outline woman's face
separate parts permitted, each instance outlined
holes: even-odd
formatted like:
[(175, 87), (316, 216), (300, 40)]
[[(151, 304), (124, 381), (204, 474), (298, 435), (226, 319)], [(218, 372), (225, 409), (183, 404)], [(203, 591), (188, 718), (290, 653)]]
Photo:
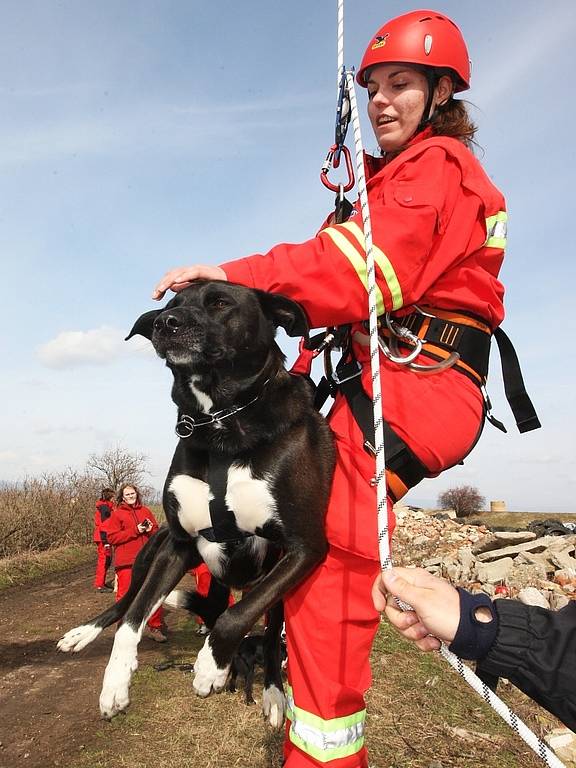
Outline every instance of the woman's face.
[(135, 488), (128, 485), (123, 491), (123, 501), (128, 504), (132, 505), (136, 504), (137, 498), (137, 494)]
[[(420, 72), (404, 64), (392, 64), (377, 65), (371, 71), (367, 82), (368, 98), (368, 115), (379, 146), (385, 152), (398, 150), (406, 144), (414, 134), (422, 118), (428, 95), (428, 86), (426, 77)], [(437, 103), (436, 94), (433, 103)]]

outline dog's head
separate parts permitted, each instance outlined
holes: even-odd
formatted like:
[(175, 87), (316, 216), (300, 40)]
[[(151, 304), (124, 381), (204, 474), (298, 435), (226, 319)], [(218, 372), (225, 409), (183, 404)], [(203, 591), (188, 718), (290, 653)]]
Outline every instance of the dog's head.
[(224, 281), (195, 281), (169, 301), (165, 308), (148, 312), (138, 318), (127, 338), (140, 334), (151, 341), (158, 355), (172, 367), (183, 367), (202, 370), (228, 363), (234, 365), (235, 360), (246, 360), (247, 355), (257, 359), (266, 354), (273, 344), (277, 327), (283, 327), (289, 336), (307, 336), (308, 324), (304, 311), (298, 304), (283, 296), (252, 289)]

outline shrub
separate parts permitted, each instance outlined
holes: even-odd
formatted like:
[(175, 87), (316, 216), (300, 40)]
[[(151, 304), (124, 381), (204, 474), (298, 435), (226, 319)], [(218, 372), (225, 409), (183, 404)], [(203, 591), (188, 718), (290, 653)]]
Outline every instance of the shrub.
[(459, 486), (447, 490), (441, 493), (438, 498), (438, 505), (443, 509), (453, 509), (456, 513), (458, 517), (466, 517), (477, 513), (483, 509), (485, 505), (485, 499), (474, 486)]
[(0, 558), (24, 552), (39, 552), (58, 546), (89, 543), (92, 537), (94, 504), (99, 494), (100, 487), (96, 480), (86, 474), (69, 469), (59, 473), (45, 474), (38, 478), (26, 478), (20, 482), (2, 484), (0, 488)]

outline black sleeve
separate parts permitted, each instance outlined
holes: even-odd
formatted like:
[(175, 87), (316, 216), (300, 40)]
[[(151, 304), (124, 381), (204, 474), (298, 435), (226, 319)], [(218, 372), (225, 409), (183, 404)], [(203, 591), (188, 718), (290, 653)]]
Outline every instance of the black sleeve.
[(556, 716), (570, 729), (576, 731), (576, 600), (561, 610), (556, 612), (533, 606), (524, 605), (518, 601), (502, 599), (494, 602), (498, 623), (498, 629), (494, 643), (485, 657), (478, 662), (477, 670), (479, 674), (505, 677), (531, 698)]

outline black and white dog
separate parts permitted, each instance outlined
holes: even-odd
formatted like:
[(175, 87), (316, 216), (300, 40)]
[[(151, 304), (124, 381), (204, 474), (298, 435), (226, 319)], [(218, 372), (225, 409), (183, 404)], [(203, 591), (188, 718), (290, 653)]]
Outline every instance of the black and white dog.
[(122, 618), (104, 677), (100, 701), (101, 714), (108, 719), (128, 707), (131, 676), (137, 665), (137, 646), (147, 619), (166, 599), (187, 570), (204, 560), (218, 584), (239, 589), (251, 587), (243, 599), (227, 609), (225, 588), (219, 606), (194, 604), (194, 597), (171, 596), (169, 603), (186, 604), (204, 617), (211, 631), (196, 660), (193, 688), (200, 697), (224, 689), (231, 661), (242, 639), (265, 611), (269, 613), (263, 704), (264, 713), (275, 727), (282, 724), (284, 712), (279, 646), (282, 617), (281, 598), (313, 569), (327, 553), (324, 522), (334, 463), (332, 436), (323, 418), (313, 409), (310, 385), (303, 377), (291, 375), (284, 367), (284, 357), (275, 340), (277, 326), (293, 336), (307, 335), (307, 320), (300, 306), (283, 296), (265, 293), (222, 281), (197, 281), (174, 297), (164, 309), (148, 312), (137, 320), (127, 339), (138, 333), (151, 340), (155, 350), (174, 374), (172, 397), (178, 408), (177, 433), (180, 437), (165, 485), (163, 500), (168, 525), (152, 537), (136, 559), (129, 591), (120, 601), (92, 621), (67, 632), (57, 646), (64, 651), (80, 651), (106, 627)]

